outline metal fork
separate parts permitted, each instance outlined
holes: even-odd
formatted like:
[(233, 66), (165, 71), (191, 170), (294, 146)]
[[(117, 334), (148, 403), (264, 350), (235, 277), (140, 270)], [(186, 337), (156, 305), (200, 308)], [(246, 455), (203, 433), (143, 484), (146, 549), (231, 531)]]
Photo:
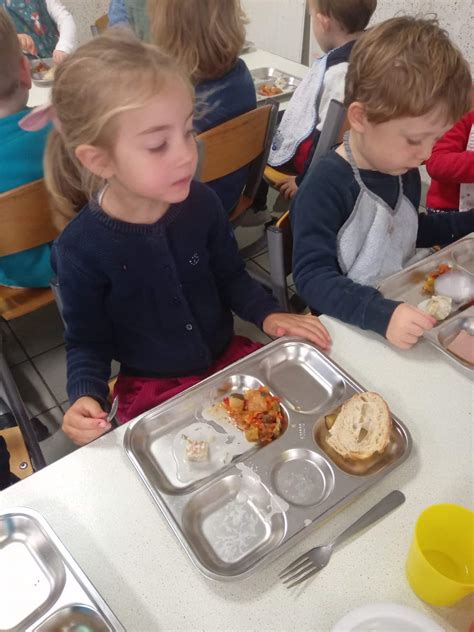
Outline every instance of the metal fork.
[(396, 490), (387, 495), (339, 535), (331, 544), (318, 546), (311, 549), (302, 555), (280, 572), (279, 576), (287, 588), (291, 588), (313, 576), (325, 567), (328, 563), (335, 547), (339, 545), (346, 540), (372, 524), (405, 502), (405, 495), (400, 491)]

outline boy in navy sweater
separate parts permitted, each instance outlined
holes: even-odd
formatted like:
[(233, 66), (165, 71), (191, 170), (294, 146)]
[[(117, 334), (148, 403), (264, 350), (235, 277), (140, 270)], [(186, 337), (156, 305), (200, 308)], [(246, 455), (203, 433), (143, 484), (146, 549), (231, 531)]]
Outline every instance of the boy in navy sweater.
[(294, 237), (294, 276), (298, 292), (315, 310), (384, 336), (395, 346), (406, 350), (415, 344), (424, 331), (432, 329), (435, 320), (413, 306), (385, 299), (375, 288), (381, 279), (400, 270), (420, 256), (416, 249), (451, 242), (474, 230), (474, 212), (429, 216), (418, 214), (421, 187), (418, 168), (429, 156), (436, 140), (471, 108), (471, 77), (467, 63), (435, 21), (398, 17), (381, 24), (364, 34), (354, 47), (346, 80), (345, 102), (351, 129), (341, 146), (330, 152), (310, 169), (291, 208)]

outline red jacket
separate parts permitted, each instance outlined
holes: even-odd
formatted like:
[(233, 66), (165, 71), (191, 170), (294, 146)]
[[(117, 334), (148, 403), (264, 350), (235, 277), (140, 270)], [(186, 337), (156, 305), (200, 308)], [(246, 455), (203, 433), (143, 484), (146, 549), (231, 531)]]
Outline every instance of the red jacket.
[(427, 196), (427, 208), (442, 209), (459, 209), (460, 183), (474, 183), (474, 151), (465, 151), (474, 120), (474, 108), (450, 129), (435, 145), (431, 156), (426, 164), (427, 170), (432, 180)]

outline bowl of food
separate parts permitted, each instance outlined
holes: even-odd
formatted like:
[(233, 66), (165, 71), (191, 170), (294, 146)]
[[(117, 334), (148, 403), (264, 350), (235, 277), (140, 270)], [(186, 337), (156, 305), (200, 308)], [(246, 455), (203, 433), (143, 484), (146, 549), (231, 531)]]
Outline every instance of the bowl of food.
[(33, 83), (38, 86), (45, 87), (51, 86), (53, 82), (55, 69), (52, 58), (45, 58), (43, 59), (35, 59), (30, 62), (31, 74)]

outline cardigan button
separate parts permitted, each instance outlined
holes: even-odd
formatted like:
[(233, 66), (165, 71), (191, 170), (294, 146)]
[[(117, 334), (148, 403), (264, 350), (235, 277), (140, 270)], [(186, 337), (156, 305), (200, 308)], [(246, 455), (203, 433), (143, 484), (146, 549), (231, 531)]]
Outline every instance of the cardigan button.
[(186, 330), (191, 331), (193, 329), (193, 325), (191, 323), (187, 323), (186, 326)]

